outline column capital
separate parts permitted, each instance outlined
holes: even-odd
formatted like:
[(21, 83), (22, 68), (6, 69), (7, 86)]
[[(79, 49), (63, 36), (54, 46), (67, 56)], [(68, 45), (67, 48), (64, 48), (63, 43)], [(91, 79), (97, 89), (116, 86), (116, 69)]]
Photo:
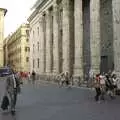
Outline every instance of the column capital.
[(39, 19), (39, 23), (43, 23), (43, 15), (40, 15)]
[(55, 1), (53, 4), (53, 8), (57, 9), (58, 7), (58, 5)]
[(58, 11), (59, 7), (57, 3), (56, 3), (54, 4), (53, 5), (53, 12), (54, 16), (57, 16), (58, 15)]
[(48, 10), (46, 10), (45, 13), (47, 15), (49, 15), (50, 11)]
[(53, 5), (58, 5), (57, 2), (57, 0), (53, 0)]
[(71, 1), (67, 0), (62, 0), (62, 3), (63, 9), (69, 9), (69, 2)]
[(46, 17), (46, 19), (49, 19), (50, 17), (50, 11), (48, 10), (45, 11)]

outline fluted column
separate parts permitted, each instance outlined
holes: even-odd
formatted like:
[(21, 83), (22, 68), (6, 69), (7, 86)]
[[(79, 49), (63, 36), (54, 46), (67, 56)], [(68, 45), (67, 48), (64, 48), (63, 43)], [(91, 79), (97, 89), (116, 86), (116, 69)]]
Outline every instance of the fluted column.
[(75, 9), (75, 57), (74, 72), (74, 76), (79, 77), (82, 79), (83, 79), (83, 19), (82, 4), (82, 0), (75, 0), (75, 5), (74, 3), (75, 7), (74, 5)]
[(44, 35), (43, 22), (43, 16), (40, 16), (39, 25), (40, 23), (40, 72), (42, 73), (46, 72), (44, 70), (44, 65), (45, 67), (44, 62), (44, 53), (45, 55), (44, 51), (45, 53), (44, 48), (44, 41), (45, 43), (44, 39)]
[(52, 64), (51, 57), (51, 22), (50, 11), (46, 11), (46, 73), (49, 73), (47, 74), (51, 73), (51, 62)]
[(95, 74), (100, 72), (100, 56), (101, 58), (100, 51), (100, 0), (91, 0), (90, 3), (90, 42), (91, 58), (91, 68)]
[(53, 11), (53, 47), (54, 45), (53, 50), (54, 54), (53, 52), (54, 56), (53, 54), (54, 58), (53, 59), (54, 63), (53, 61), (54, 65), (54, 73), (57, 74), (60, 72), (60, 67), (59, 69), (60, 65), (59, 52), (60, 48), (59, 50), (59, 41), (60, 43), (59, 38), (59, 31), (58, 16), (58, 6), (56, 2), (56, 0), (54, 0)]
[(63, 47), (63, 71), (68, 71), (69, 73), (70, 69), (70, 20), (68, 19), (70, 19), (69, 15), (70, 13), (69, 8), (69, 4), (70, 0), (64, 0), (62, 1), (63, 3), (63, 45), (62, 43)]
[(44, 42), (44, 73), (46, 73), (46, 14), (44, 12), (43, 17), (43, 30), (44, 38), (43, 36)]
[(120, 0), (112, 0), (113, 14), (113, 36), (114, 36), (113, 40), (113, 44), (114, 46), (113, 45), (114, 49), (114, 68), (117, 73), (119, 73), (120, 76)]

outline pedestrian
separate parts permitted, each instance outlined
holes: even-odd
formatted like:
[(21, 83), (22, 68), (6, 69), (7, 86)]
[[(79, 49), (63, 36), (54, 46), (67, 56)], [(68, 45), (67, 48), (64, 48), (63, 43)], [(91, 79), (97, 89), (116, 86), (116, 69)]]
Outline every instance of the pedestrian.
[(71, 73), (70, 78), (71, 86), (73, 86), (74, 85), (73, 76)]
[(118, 79), (116, 74), (113, 74), (112, 78), (113, 84), (113, 94), (115, 98), (116, 93), (118, 86), (117, 88)]
[(65, 77), (64, 73), (61, 73), (59, 79), (60, 77), (59, 81), (59, 85), (62, 86), (64, 85), (65, 81)]
[(32, 74), (32, 79), (33, 85), (35, 83), (36, 75), (35, 71), (33, 69)]
[(100, 77), (99, 79), (100, 74), (98, 74), (97, 73), (96, 78), (94, 82), (95, 92), (96, 90), (95, 100), (98, 101), (100, 100), (101, 91), (100, 86)]
[(66, 86), (70, 85), (69, 84), (69, 73), (67, 72), (65, 72), (65, 76)]
[(105, 85), (106, 76), (105, 78), (104, 74), (101, 74), (99, 78), (100, 78), (100, 83), (101, 95), (101, 100), (105, 100), (105, 99), (104, 96), (105, 98), (106, 87), (106, 83)]
[(6, 93), (8, 94), (10, 101), (10, 110), (12, 114), (15, 114), (15, 108), (17, 100), (17, 96), (20, 91), (20, 80), (18, 76), (17, 77), (17, 73), (16, 75), (15, 73), (12, 69), (11, 72), (9, 76), (7, 76), (6, 83)]
[(30, 82), (31, 75), (29, 71), (27, 76), (28, 78), (28, 82)]
[(114, 93), (113, 92), (114, 88), (112, 79), (110, 74), (106, 74), (106, 90), (111, 99), (114, 99), (114, 94), (113, 96)]
[(87, 87), (91, 87), (91, 89), (93, 84), (94, 80), (93, 82), (94, 78), (94, 73), (92, 69), (90, 69), (89, 74), (89, 80), (87, 80)]

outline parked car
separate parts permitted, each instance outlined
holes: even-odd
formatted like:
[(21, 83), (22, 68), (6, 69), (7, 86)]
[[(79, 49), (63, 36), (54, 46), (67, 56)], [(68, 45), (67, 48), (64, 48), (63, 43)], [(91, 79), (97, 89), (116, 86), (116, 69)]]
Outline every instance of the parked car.
[(0, 77), (4, 77), (8, 75), (12, 74), (12, 70), (8, 67), (1, 67), (0, 70)]

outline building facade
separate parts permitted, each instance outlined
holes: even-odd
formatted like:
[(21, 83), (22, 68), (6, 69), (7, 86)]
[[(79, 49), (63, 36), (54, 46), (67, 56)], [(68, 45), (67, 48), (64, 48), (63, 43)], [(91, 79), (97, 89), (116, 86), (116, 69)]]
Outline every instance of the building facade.
[(4, 39), (3, 44), (4, 57), (3, 60), (4, 58), (4, 66), (7, 66), (8, 64), (8, 50), (7, 45), (9, 38), (10, 40), (10, 35)]
[(30, 68), (32, 72), (33, 68), (37, 73), (41, 74), (50, 75), (55, 75), (67, 71), (75, 77), (83, 80), (89, 72), (91, 70), (96, 74), (100, 72), (107, 72), (114, 69), (118, 74), (120, 71), (120, 31), (120, 1), (118, 0), (38, 0), (33, 7), (35, 10), (28, 19), (30, 26), (30, 44), (31, 48), (30, 55), (30, 63), (31, 67)]
[(3, 8), (0, 8), (0, 66), (3, 66), (4, 65), (4, 61), (3, 57), (4, 59), (3, 54), (4, 54), (3, 50), (3, 46), (4, 34), (4, 17), (6, 14), (7, 10)]
[(17, 30), (6, 38), (4, 42), (5, 43), (4, 46), (4, 51), (5, 51), (4, 55), (5, 59), (4, 63), (13, 67), (14, 70), (24, 72), (29, 72), (29, 55), (30, 51), (29, 42), (29, 24), (22, 24)]

